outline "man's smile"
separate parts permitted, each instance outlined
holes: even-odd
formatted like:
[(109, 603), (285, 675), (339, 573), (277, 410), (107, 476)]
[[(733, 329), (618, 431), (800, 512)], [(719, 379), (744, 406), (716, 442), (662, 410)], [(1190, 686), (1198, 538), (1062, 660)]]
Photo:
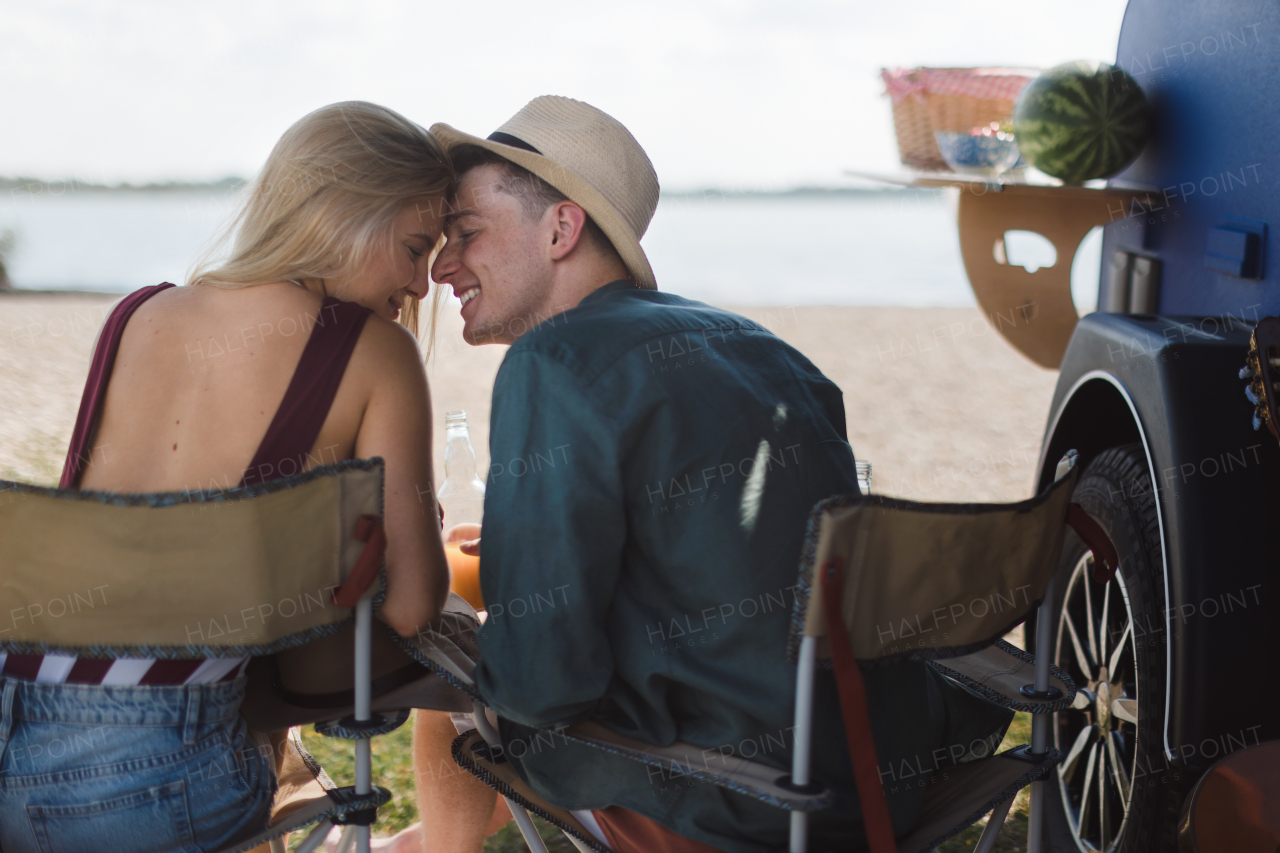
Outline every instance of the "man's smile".
[(461, 306), (465, 306), (480, 293), (480, 286), (476, 286), (456, 295), (459, 300), (460, 300)]

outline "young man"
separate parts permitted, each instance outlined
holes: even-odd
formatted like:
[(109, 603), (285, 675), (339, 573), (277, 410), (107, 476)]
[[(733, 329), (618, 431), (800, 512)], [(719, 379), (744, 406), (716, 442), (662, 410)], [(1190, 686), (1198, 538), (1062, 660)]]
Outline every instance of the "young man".
[[(614, 850), (759, 852), (786, 845), (786, 812), (707, 783), (691, 782), (605, 752), (555, 739), (552, 749), (521, 749), (514, 741), (590, 718), (626, 736), (661, 745), (677, 740), (789, 769), (795, 673), (785, 654), (806, 517), (816, 502), (857, 488), (841, 392), (797, 351), (744, 317), (659, 291), (640, 242), (658, 203), (658, 180), (643, 149), (619, 122), (583, 102), (541, 96), (485, 140), (439, 124), (431, 128), (450, 150), (461, 177), (433, 277), (460, 297), (468, 343), (511, 343), (495, 382), (490, 431), (491, 467), (485, 509), (482, 587), (491, 615), (478, 636), (483, 656), (475, 675), (486, 704), (497, 711), (508, 756), (540, 796), (578, 813)], [(1010, 715), (942, 681), (924, 665), (908, 663), (865, 673), (881, 766), (899, 757), (929, 761), (939, 746), (1001, 737)], [(862, 847), (865, 842), (832, 679), (822, 671), (817, 687), (814, 777), (837, 791), (837, 806), (814, 817), (815, 849)], [(419, 780), (430, 788), (443, 730), (439, 715), (419, 714)], [(906, 785), (888, 803), (899, 830), (914, 822), (924, 792)], [(487, 828), (487, 801), (459, 791), (451, 817)], [(425, 828), (446, 816), (423, 814)]]

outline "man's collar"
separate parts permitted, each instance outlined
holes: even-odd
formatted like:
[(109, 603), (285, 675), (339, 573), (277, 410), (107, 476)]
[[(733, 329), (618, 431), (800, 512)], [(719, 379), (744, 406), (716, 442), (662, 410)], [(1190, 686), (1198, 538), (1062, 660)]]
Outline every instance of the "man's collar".
[(589, 294), (580, 301), (579, 306), (586, 305), (602, 297), (606, 294), (626, 290), (637, 289), (636, 285), (629, 279), (619, 279), (604, 285)]

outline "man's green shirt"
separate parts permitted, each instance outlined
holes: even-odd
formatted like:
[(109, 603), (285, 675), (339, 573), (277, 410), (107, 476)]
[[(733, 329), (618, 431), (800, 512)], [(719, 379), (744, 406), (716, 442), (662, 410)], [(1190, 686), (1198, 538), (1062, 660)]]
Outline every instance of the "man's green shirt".
[[(481, 582), (490, 617), (478, 635), (483, 658), (475, 674), (484, 700), (500, 714), (507, 754), (534, 789), (558, 806), (577, 809), (618, 805), (645, 814), (683, 835), (735, 853), (754, 853), (786, 845), (788, 816), (781, 810), (683, 774), (681, 767), (654, 768), (534, 730), (556, 729), (590, 717), (621, 734), (661, 746), (679, 740), (702, 748), (709, 767), (730, 754), (790, 769), (796, 671), (785, 653), (806, 519), (818, 500), (857, 491), (853, 451), (847, 442), (842, 394), (810, 361), (764, 328), (736, 314), (620, 281), (606, 285), (563, 314), (547, 318), (510, 347), (493, 390)], [(982, 702), (943, 683), (923, 663), (868, 670), (866, 680), (885, 790), (899, 831), (914, 821), (924, 792), (915, 777), (938, 764), (938, 749), (977, 730), (984, 737), (1007, 723), (1008, 715), (992, 706), (980, 710), (977, 728), (955, 725), (953, 708)], [(816, 686), (814, 777), (837, 792), (837, 807), (814, 818), (815, 833), (843, 849), (865, 844), (832, 678), (823, 670)]]

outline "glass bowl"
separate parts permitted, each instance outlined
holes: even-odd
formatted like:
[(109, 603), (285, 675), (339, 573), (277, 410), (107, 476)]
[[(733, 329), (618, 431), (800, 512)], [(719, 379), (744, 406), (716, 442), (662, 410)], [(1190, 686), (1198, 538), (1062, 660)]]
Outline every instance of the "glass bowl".
[(1011, 134), (989, 135), (972, 135), (966, 132), (955, 132), (937, 131), (934, 136), (944, 161), (957, 173), (985, 177), (997, 177), (1015, 165), (1019, 159), (1019, 152), (1015, 141)]

